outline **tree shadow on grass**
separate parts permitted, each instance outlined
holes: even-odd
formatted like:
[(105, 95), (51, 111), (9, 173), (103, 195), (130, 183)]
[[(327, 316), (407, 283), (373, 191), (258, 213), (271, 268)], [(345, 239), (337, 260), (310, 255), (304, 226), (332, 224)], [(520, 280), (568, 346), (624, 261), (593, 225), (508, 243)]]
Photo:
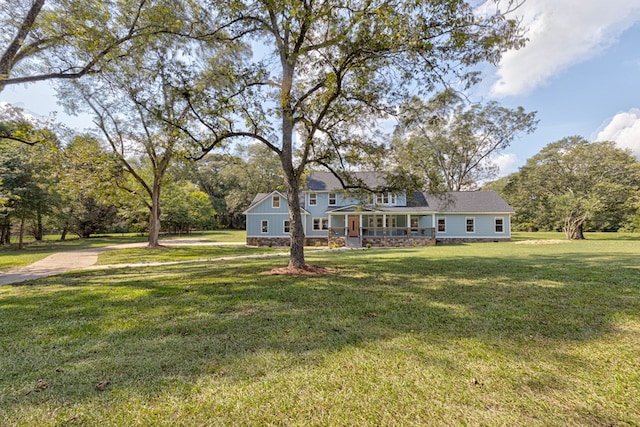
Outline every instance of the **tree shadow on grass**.
[[(305, 368), (320, 364), (330, 355), (352, 346), (356, 347), (409, 335), (438, 344), (469, 338), (501, 351), (506, 357), (526, 358), (522, 346), (545, 348), (568, 342), (583, 342), (611, 332), (617, 316), (637, 316), (640, 311), (639, 267), (635, 256), (622, 254), (602, 256), (581, 252), (512, 257), (467, 256), (439, 259), (426, 258), (421, 250), (404, 250), (395, 257), (390, 252), (352, 253), (318, 255), (321, 263), (336, 270), (335, 275), (294, 277), (262, 275), (278, 260), (227, 261), (214, 264), (189, 265), (74, 273), (11, 287), (11, 295), (0, 300), (0, 338), (6, 385), (0, 404), (4, 408), (53, 400), (63, 404), (95, 398), (95, 383), (109, 379), (112, 390), (132, 389), (151, 399), (163, 388), (187, 387), (206, 375), (234, 382), (259, 378), (274, 370)], [(39, 378), (45, 378), (52, 386), (38, 393), (31, 392)], [(456, 360), (439, 360), (434, 356), (433, 363), (456, 364)]]

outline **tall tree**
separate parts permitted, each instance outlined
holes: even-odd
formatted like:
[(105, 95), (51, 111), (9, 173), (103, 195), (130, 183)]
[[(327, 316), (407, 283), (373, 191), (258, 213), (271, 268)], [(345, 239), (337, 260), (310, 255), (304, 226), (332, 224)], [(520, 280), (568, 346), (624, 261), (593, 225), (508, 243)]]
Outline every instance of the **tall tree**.
[[(201, 69), (196, 54), (206, 52), (208, 61), (222, 67), (236, 60), (235, 53), (242, 50), (242, 44), (230, 47), (217, 43), (215, 36), (198, 45), (193, 44), (190, 36), (182, 39), (167, 35), (147, 39), (136, 45), (136, 53), (120, 60), (93, 78), (74, 82), (71, 90), (79, 93), (94, 115), (96, 124), (106, 139), (113, 153), (133, 180), (135, 187), (123, 187), (132, 193), (141, 195), (150, 212), (149, 221), (149, 247), (158, 246), (161, 216), (161, 193), (164, 179), (169, 168), (178, 156), (184, 155), (185, 145), (191, 134), (182, 131), (193, 118), (188, 100), (183, 97), (184, 80)], [(149, 176), (136, 169), (134, 161), (142, 159), (151, 172)], [(65, 101), (69, 108), (82, 107), (70, 97)]]
[(451, 90), (446, 90), (426, 102), (418, 98), (414, 98), (402, 107), (401, 121), (394, 134), (393, 145), (396, 161), (405, 169), (421, 177), (424, 185), (432, 191), (455, 191), (475, 189), (480, 181), (494, 178), (498, 171), (491, 159), (507, 148), (518, 135), (532, 132), (536, 126), (535, 113), (526, 113), (522, 107), (515, 109), (508, 109), (493, 101), (486, 104), (468, 103), (463, 97)]
[(68, 232), (72, 232), (81, 237), (85, 238), (97, 232), (106, 231), (116, 220), (118, 198), (116, 185), (121, 169), (115, 159), (94, 135), (69, 135), (69, 142), (65, 144), (60, 153), (61, 158), (56, 187), (60, 198), (55, 214), (56, 225), (61, 228), (61, 240), (65, 240)]
[(137, 38), (169, 32), (185, 33), (185, 28), (177, 25), (181, 18), (176, 18), (177, 13), (185, 9), (183, 1), (145, 0), (4, 0), (0, 6), (0, 46), (4, 47), (0, 52), (0, 93), (6, 86), (55, 79), (76, 79), (88, 74), (98, 73), (113, 60), (128, 54), (131, 42)]
[(201, 153), (206, 153), (227, 138), (239, 137), (257, 139), (278, 155), (283, 170), (291, 224), (290, 268), (305, 269), (304, 236), (299, 196), (306, 168), (314, 163), (338, 172), (341, 166), (357, 163), (362, 154), (378, 154), (381, 147), (371, 138), (380, 118), (386, 118), (410, 91), (430, 92), (444, 80), (453, 79), (469, 84), (477, 82), (478, 74), (472, 67), (483, 61), (497, 62), (504, 49), (521, 46), (523, 42), (517, 20), (508, 19), (508, 11), (518, 5), (513, 1), (503, 2), (508, 10), (499, 10), (500, 2), (486, 2), (497, 7), (490, 13), (478, 13), (475, 2), (448, 0), (433, 2), (419, 2), (412, 0), (283, 0), (240, 0), (230, 7), (227, 30), (232, 37), (241, 37), (246, 34), (258, 39), (262, 52), (253, 56), (256, 62), (233, 80), (235, 86), (223, 92), (211, 92), (206, 85), (198, 86), (216, 102), (209, 114), (197, 105), (195, 97), (189, 99), (212, 135), (200, 142)]
[(504, 191), (506, 198), (518, 213), (516, 220), (531, 224), (541, 228), (547, 228), (549, 224), (561, 227), (564, 231), (567, 239), (584, 239), (583, 229), (586, 223), (598, 215), (616, 215), (620, 209), (626, 209), (627, 201), (640, 187), (640, 165), (629, 152), (615, 147), (614, 142), (590, 142), (574, 135), (548, 145), (528, 161), (518, 172), (510, 176)]

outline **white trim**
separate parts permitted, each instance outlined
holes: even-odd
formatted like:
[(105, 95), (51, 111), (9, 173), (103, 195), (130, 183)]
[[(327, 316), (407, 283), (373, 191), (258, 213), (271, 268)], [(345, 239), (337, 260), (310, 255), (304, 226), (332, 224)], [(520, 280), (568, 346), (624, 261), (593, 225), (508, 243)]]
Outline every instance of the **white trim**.
[[(464, 220), (466, 234), (467, 233), (470, 234), (475, 234), (476, 230), (476, 218), (474, 217), (465, 217), (465, 222)], [(473, 222), (473, 229), (472, 231), (468, 231), (468, 220), (472, 220)]]
[[(330, 206), (337, 206), (337, 198), (338, 200), (337, 193), (335, 192), (331, 193), (330, 191), (328, 194), (327, 205)], [(332, 193), (334, 196), (334, 203), (331, 203), (331, 197)]]
[[(318, 206), (318, 193), (316, 192), (312, 192), (308, 193), (308, 206)], [(311, 203), (311, 197), (312, 193), (314, 196), (314, 203)]]
[[(505, 234), (506, 222), (504, 217), (494, 217), (494, 233), (499, 234)], [(497, 220), (501, 220), (502, 222), (502, 231), (497, 231), (497, 226), (496, 222)]]
[(288, 231), (286, 231), (286, 227), (285, 223), (288, 222), (289, 222), (289, 230), (290, 228), (290, 219), (285, 219), (287, 220), (283, 220), (283, 226), (282, 231), (283, 229), (283, 234), (288, 235), (286, 234), (290, 234), (290, 230)]
[[(311, 223), (313, 232), (314, 231), (326, 231), (329, 229), (328, 225), (330, 220), (326, 217), (313, 217)], [(315, 219), (319, 220), (319, 227), (321, 228), (315, 228)], [(323, 223), (327, 224), (327, 228), (323, 228)]]
[[(447, 231), (447, 217), (445, 216), (438, 216), (440, 217), (436, 217), (436, 221), (435, 226), (436, 233), (446, 233)], [(439, 230), (439, 221), (440, 219), (444, 220), (444, 230), (442, 231)]]
[[(269, 220), (263, 219), (260, 223), (261, 235), (268, 234), (269, 234)], [(266, 221), (266, 231), (262, 231), (264, 230), (264, 224)]]
[[(274, 194), (278, 194), (288, 205), (288, 198), (284, 194), (277, 190), (275, 190), (270, 193), (266, 194), (265, 197), (254, 203), (248, 208), (241, 214), (248, 215), (275, 215), (284, 214), (278, 212), (270, 213), (272, 212), (262, 213), (255, 213), (249, 212), (263, 203), (271, 196)], [(309, 213), (305, 208), (301, 206), (301, 212), (308, 215)], [(282, 200), (281, 203), (281, 207), (276, 209), (282, 208)], [(272, 206), (271, 209), (275, 209)], [(285, 214), (288, 215), (288, 212)]]
[[(275, 213), (249, 213), (244, 215), (250, 216), (248, 215), (257, 216), (255, 215), (263, 216), (267, 215), (280, 216), (289, 216), (289, 213), (273, 212)], [(309, 213), (304, 213), (307, 214)]]
[[(278, 210), (281, 206), (281, 198), (279, 194), (272, 194), (271, 196), (272, 204), (272, 208), (278, 208)], [(275, 206), (274, 201), (275, 203), (276, 198), (277, 197), (278, 202), (278, 206)]]

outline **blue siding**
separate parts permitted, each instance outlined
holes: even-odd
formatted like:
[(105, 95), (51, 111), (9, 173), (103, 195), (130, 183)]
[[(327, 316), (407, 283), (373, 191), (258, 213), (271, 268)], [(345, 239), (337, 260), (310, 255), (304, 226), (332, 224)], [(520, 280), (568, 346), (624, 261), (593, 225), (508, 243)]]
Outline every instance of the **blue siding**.
[[(288, 236), (288, 233), (285, 233), (283, 227), (284, 221), (289, 219), (288, 213), (284, 214), (278, 213), (272, 214), (248, 214), (247, 217), (246, 228), (248, 237), (273, 237)], [(261, 229), (263, 220), (268, 220), (268, 233), (262, 233)]]
[[(465, 238), (469, 239), (476, 238), (506, 238), (510, 237), (510, 217), (506, 214), (445, 214), (437, 215), (437, 218), (445, 218), (446, 224), (446, 232), (438, 232), (436, 229), (436, 236), (446, 238)], [(498, 234), (495, 230), (495, 218), (503, 218), (503, 232)], [(475, 228), (474, 232), (466, 232), (466, 222), (467, 218), (473, 218)]]

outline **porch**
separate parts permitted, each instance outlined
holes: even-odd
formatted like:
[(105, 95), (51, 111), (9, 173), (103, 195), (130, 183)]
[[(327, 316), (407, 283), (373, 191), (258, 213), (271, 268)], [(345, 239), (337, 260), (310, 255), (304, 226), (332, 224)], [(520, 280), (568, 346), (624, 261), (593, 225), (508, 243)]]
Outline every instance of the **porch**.
[(328, 242), (330, 246), (345, 246), (360, 247), (364, 246), (389, 247), (430, 246), (435, 245), (435, 229), (432, 225), (432, 215), (417, 214), (390, 214), (375, 212), (363, 212), (361, 213), (345, 213), (329, 215)]

